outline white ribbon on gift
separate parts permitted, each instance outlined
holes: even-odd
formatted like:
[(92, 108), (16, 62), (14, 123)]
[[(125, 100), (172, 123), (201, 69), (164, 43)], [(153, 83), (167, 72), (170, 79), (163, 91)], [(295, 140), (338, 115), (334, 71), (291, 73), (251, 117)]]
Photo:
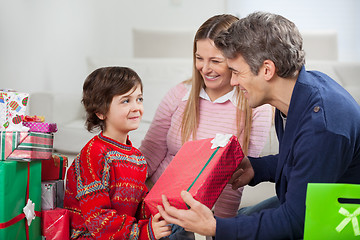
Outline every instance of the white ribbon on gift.
[(33, 203), (29, 198), (26, 205), (23, 209), (23, 211), (27, 220), (28, 227), (29, 225), (30, 227), (31, 221), (35, 219), (36, 214), (35, 213), (35, 203)]
[(212, 144), (211, 149), (213, 149), (219, 147), (225, 147), (229, 141), (232, 135), (233, 134), (221, 134), (217, 133), (215, 137), (211, 142)]
[(336, 231), (339, 232), (341, 232), (347, 224), (351, 221), (353, 226), (354, 234), (355, 236), (359, 236), (360, 234), (359, 226), (357, 218), (358, 215), (360, 215), (360, 207), (358, 207), (351, 215), (350, 212), (348, 210), (342, 207), (339, 209), (339, 213), (345, 216), (345, 219), (336, 227)]

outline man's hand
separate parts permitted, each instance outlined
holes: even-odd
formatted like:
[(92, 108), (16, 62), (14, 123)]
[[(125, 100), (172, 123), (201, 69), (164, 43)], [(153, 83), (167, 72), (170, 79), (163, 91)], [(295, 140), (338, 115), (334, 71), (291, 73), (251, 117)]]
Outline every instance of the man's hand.
[(232, 189), (235, 190), (239, 188), (249, 184), (249, 183), (254, 177), (254, 171), (248, 157), (245, 156), (235, 172), (234, 173), (229, 181), (229, 184), (232, 184)]
[(191, 209), (186, 210), (178, 209), (170, 205), (170, 204), (166, 196), (164, 194), (162, 197), (164, 208), (159, 205), (158, 209), (161, 215), (167, 222), (182, 226), (186, 231), (194, 232), (206, 236), (215, 236), (216, 228), (216, 221), (211, 210), (200, 202), (195, 200), (190, 193), (186, 191), (182, 191), (181, 196), (184, 201)]
[(152, 217), (152, 222), (151, 222), (154, 233), (156, 239), (161, 239), (159, 238), (165, 237), (171, 234), (171, 228), (165, 220), (160, 220), (161, 215), (159, 214), (161, 213), (154, 214), (156, 215)]

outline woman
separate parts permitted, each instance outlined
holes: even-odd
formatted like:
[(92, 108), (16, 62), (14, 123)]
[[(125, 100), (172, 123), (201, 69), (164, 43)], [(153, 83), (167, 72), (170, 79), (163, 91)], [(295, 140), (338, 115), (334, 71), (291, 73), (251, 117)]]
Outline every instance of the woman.
[[(269, 104), (253, 109), (249, 107), (239, 87), (233, 87), (230, 83), (232, 74), (227, 65), (226, 59), (222, 54), (220, 50), (215, 47), (214, 40), (218, 33), (226, 29), (234, 22), (239, 19), (235, 16), (224, 14), (211, 17), (197, 31), (194, 39), (193, 58), (193, 77), (179, 84), (170, 90), (163, 99), (158, 108), (152, 123), (139, 149), (144, 155), (148, 165), (148, 177), (151, 183), (155, 183), (181, 147), (184, 142), (191, 140), (202, 139), (214, 137), (216, 133), (233, 134), (237, 136), (245, 154), (256, 157), (261, 153), (270, 129), (272, 114), (272, 109)], [(214, 206), (214, 215), (220, 217), (232, 217), (237, 214), (242, 194), (242, 189), (232, 190), (231, 185), (227, 185)]]

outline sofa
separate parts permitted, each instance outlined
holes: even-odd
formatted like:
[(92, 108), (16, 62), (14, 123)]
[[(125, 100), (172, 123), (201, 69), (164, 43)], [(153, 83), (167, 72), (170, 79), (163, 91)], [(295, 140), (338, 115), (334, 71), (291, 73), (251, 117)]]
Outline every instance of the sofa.
[[(130, 139), (136, 147), (140, 146), (141, 142), (149, 127), (157, 107), (165, 93), (172, 87), (191, 76), (192, 72), (192, 60), (184, 58), (134, 58), (128, 59), (91, 57), (87, 59), (89, 73), (99, 67), (115, 65), (126, 66), (134, 69), (142, 79), (144, 87), (144, 115), (141, 123), (139, 129), (130, 133)], [(31, 115), (44, 115), (47, 122), (56, 122), (58, 126), (58, 131), (54, 139), (54, 149), (60, 152), (76, 154), (95, 133), (88, 133), (84, 126), (85, 118), (85, 113), (81, 104), (81, 88), (78, 94), (57, 93), (43, 92), (37, 92), (30, 94), (29, 109)], [(309, 70), (318, 70), (326, 73), (337, 81), (349, 91), (359, 104), (360, 102), (360, 82), (358, 79), (360, 75), (360, 63), (353, 62), (323, 61), (308, 61), (305, 67)], [(272, 127), (268, 140), (262, 153), (264, 155), (276, 153), (278, 149), (278, 144), (274, 128)]]

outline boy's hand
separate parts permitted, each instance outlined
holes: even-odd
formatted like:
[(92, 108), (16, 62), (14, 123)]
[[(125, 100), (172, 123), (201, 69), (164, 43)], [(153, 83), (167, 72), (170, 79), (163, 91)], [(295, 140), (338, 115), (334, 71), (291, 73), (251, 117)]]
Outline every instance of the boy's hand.
[(159, 238), (165, 237), (171, 234), (171, 228), (168, 223), (164, 220), (160, 220), (161, 215), (159, 214), (161, 213), (157, 213), (156, 215), (152, 217), (152, 222), (151, 222), (154, 233), (156, 239), (161, 239)]

